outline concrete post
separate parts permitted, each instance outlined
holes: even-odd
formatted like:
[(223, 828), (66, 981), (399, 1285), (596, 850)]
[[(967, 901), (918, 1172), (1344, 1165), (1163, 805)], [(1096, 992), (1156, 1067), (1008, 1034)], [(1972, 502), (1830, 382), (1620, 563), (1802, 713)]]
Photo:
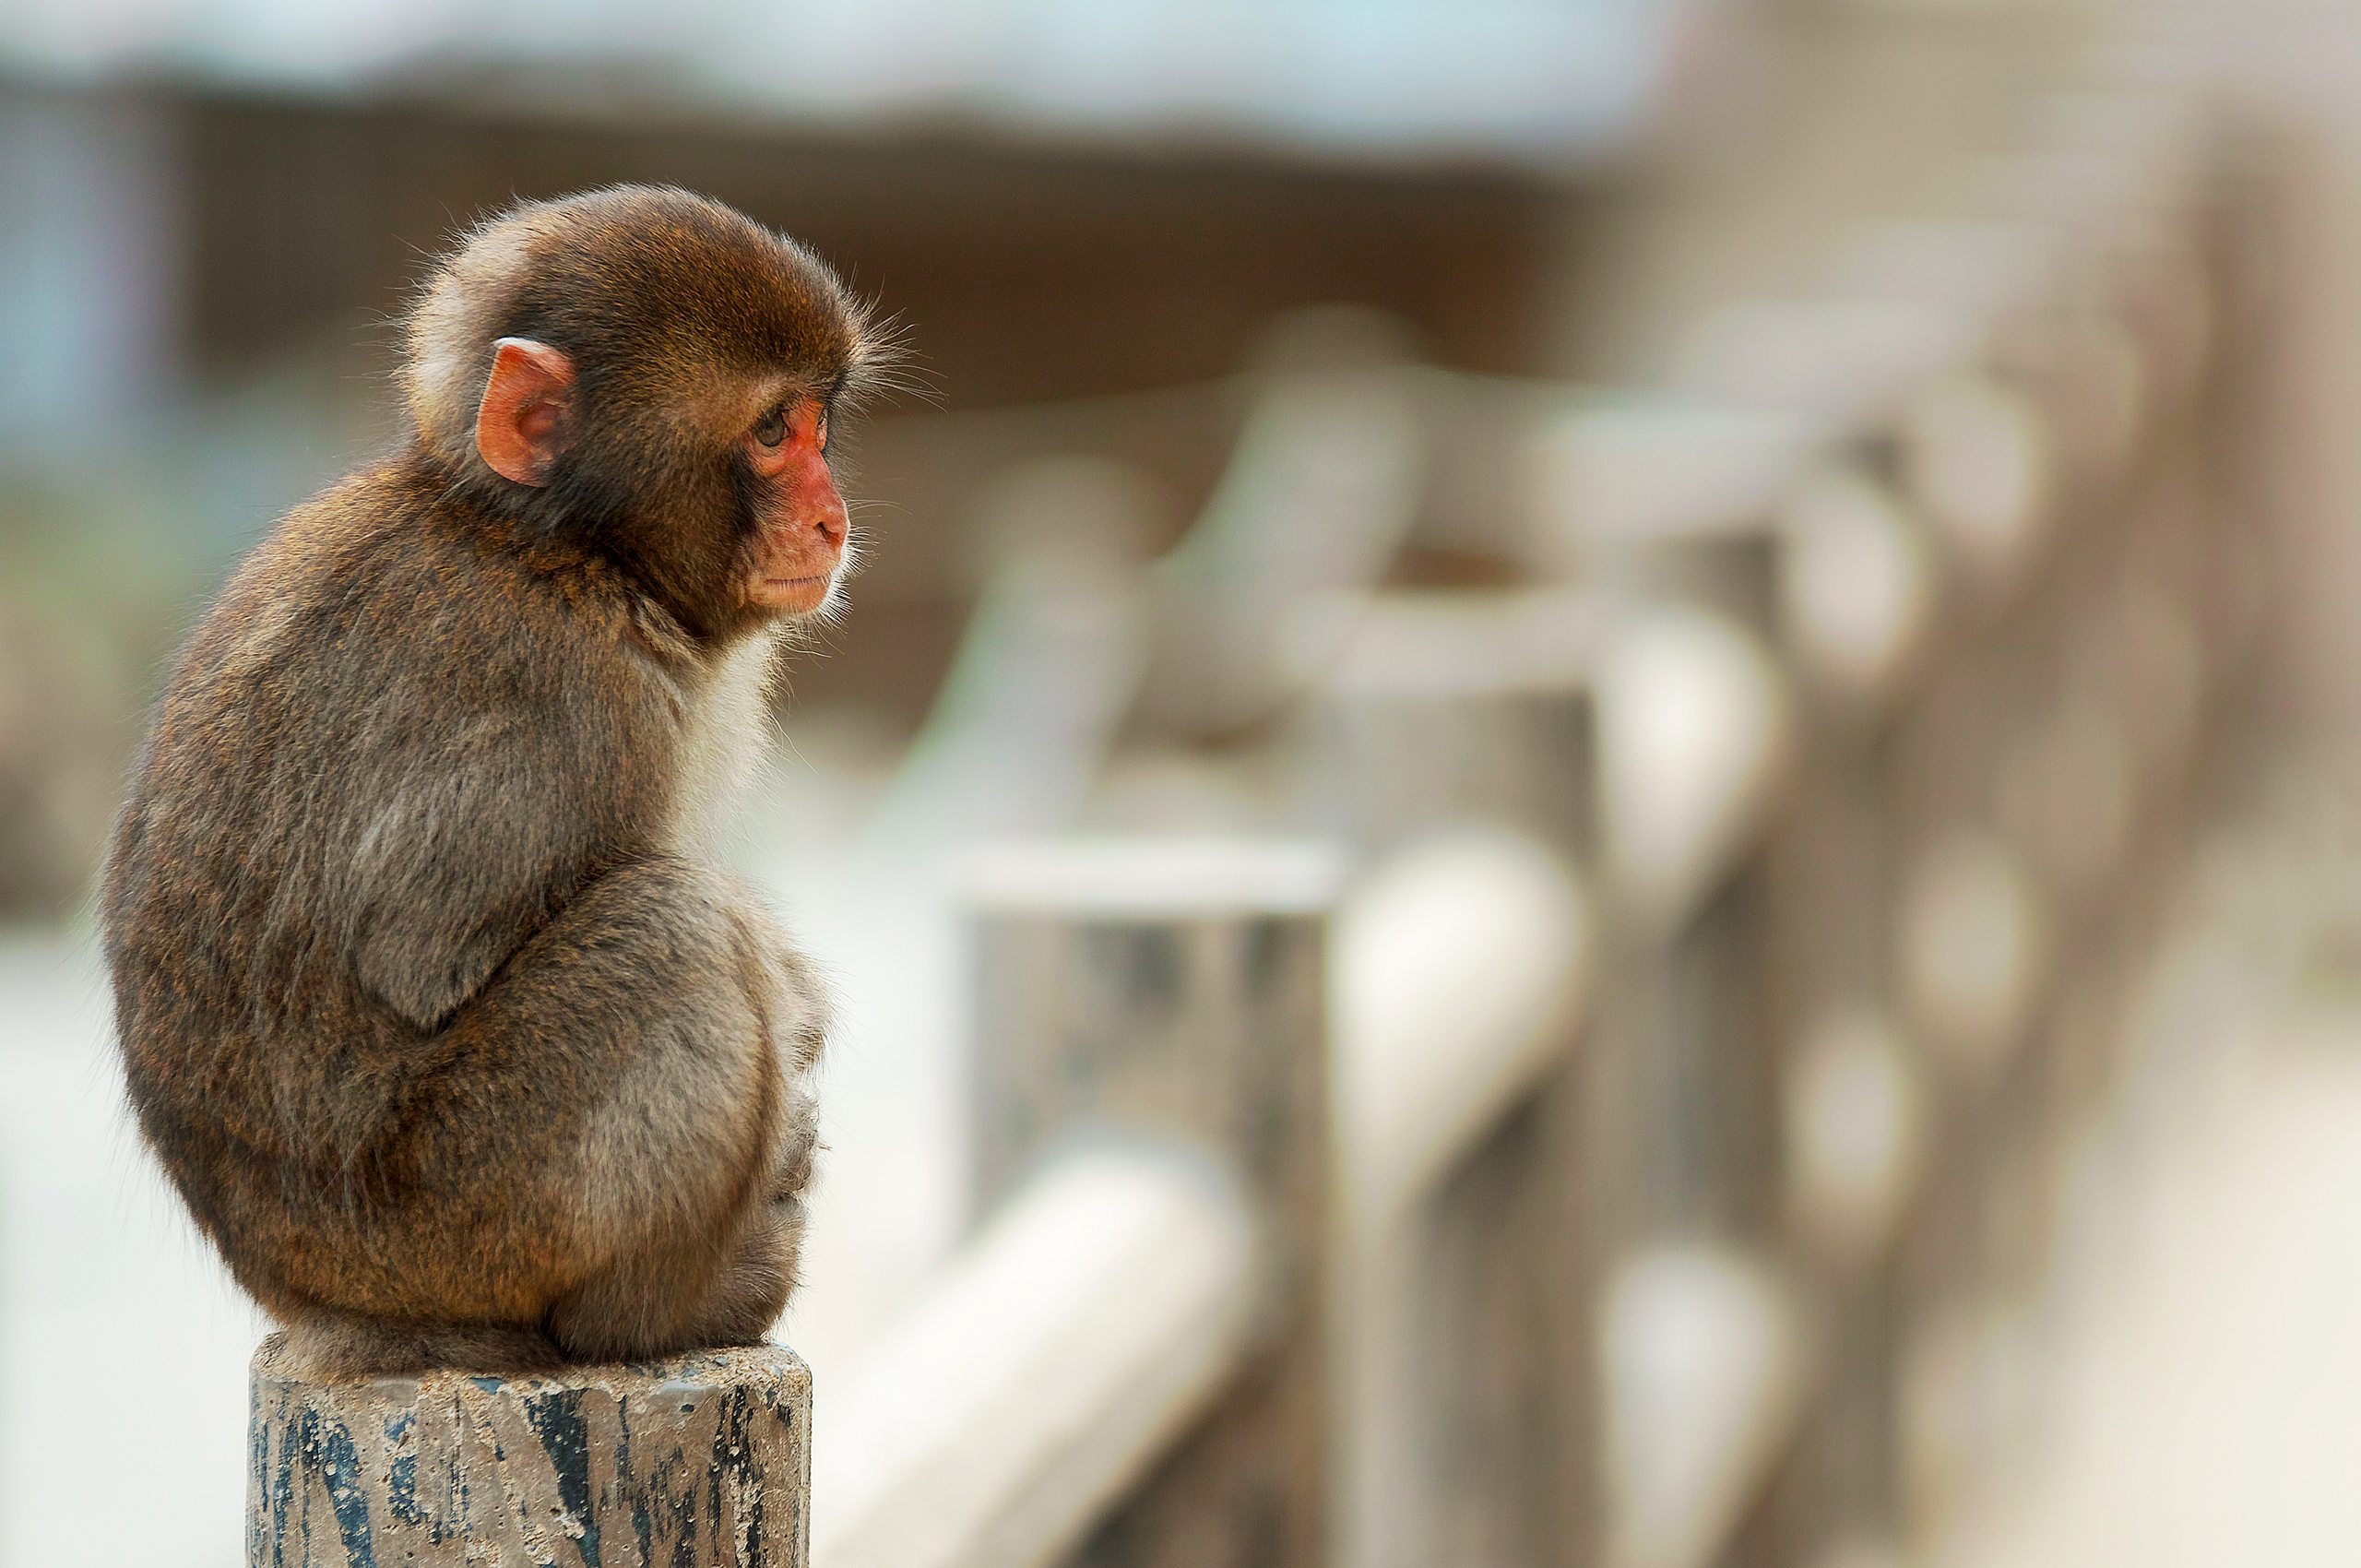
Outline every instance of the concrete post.
[(656, 1365), (571, 1369), (552, 1378), (509, 1378), (442, 1371), (341, 1384), (307, 1384), (294, 1376), (277, 1334), (259, 1348), (252, 1364), (247, 1532), (248, 1568), (646, 1568), (686, 1562), (715, 1568), (804, 1568), (807, 1559), (812, 1378), (795, 1353), (779, 1345), (694, 1353)]

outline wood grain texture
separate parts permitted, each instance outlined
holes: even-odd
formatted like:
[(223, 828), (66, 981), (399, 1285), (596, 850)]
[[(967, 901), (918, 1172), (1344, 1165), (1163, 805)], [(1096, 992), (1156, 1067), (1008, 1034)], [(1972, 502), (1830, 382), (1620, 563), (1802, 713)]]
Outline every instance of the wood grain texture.
[(291, 1376), (281, 1335), (271, 1336), (252, 1361), (247, 1536), (248, 1568), (419, 1568), (463, 1564), (496, 1568), (803, 1568), (808, 1560), (811, 1374), (801, 1360), (779, 1345), (690, 1354), (658, 1364), (573, 1369), (555, 1378), (505, 1378), (445, 1371), (346, 1384), (306, 1384)]

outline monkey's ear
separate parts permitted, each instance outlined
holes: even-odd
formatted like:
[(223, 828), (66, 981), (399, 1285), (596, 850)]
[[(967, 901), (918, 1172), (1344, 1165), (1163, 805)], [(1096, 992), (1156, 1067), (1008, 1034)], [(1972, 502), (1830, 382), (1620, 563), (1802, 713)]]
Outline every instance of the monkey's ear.
[(492, 371), (476, 419), (476, 442), (480, 455), (495, 472), (520, 484), (547, 485), (552, 466), (563, 449), (575, 369), (564, 353), (528, 339), (504, 338), (497, 340)]

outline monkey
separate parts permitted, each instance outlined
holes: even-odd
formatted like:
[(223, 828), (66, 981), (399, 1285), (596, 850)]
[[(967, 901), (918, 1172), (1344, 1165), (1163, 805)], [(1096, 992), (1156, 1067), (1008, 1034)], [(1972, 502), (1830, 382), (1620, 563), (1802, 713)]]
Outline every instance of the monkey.
[(441, 1367), (522, 1372), (760, 1342), (794, 1288), (827, 1004), (819, 978), (749, 889), (699, 851), (710, 817), (765, 738), (765, 692), (787, 629), (834, 611), (849, 557), (848, 513), (830, 465), (831, 428), (884, 382), (893, 339), (815, 254), (715, 201), (670, 187), (622, 186), (517, 207), (483, 223), (438, 263), (404, 318), (399, 383), (408, 430), (391, 450), (283, 517), (241, 565), (185, 641), (157, 703), (104, 870), (99, 904), (125, 1085), (142, 1135), (237, 1282), (281, 1325), (297, 1368), (328, 1381)]

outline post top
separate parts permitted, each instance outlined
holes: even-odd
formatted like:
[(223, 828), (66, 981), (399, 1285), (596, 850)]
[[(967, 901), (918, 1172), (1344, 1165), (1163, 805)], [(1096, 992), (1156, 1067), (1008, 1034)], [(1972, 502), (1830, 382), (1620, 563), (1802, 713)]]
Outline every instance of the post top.
[(1135, 917), (1310, 913), (1331, 907), (1339, 894), (1347, 869), (1344, 852), (1332, 843), (1310, 838), (1228, 835), (1161, 835), (1157, 836), (1080, 836), (1006, 840), (979, 845), (961, 857), (956, 882), (965, 905), (973, 910)]
[(1446, 696), (1564, 693), (1587, 687), (1602, 635), (1605, 608), (1596, 588), (1388, 589), (1373, 593), (1323, 595), (1306, 601), (1288, 627), (1287, 656), (1301, 676), (1344, 697)]
[(653, 1390), (677, 1388), (685, 1393), (731, 1388), (756, 1389), (794, 1396), (809, 1389), (812, 1379), (808, 1366), (792, 1348), (781, 1344), (696, 1350), (657, 1362), (571, 1366), (537, 1373), (504, 1373), (495, 1370), (434, 1369), (335, 1383), (303, 1378), (287, 1353), (287, 1335), (274, 1332), (264, 1339), (254, 1354), (249, 1371), (257, 1384), (267, 1383), (369, 1396), (404, 1405), (429, 1390), (466, 1383), (487, 1395), (528, 1399), (594, 1388), (614, 1396), (644, 1396)]

